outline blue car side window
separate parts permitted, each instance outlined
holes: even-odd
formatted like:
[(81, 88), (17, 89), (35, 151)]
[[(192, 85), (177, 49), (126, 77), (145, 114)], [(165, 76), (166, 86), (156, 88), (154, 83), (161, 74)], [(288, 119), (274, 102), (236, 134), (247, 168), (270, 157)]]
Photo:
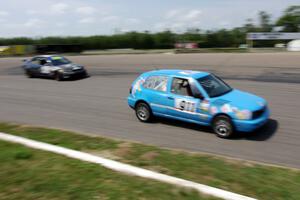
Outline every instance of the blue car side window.
[(184, 96), (193, 96), (193, 95), (188, 79), (177, 78), (173, 78), (171, 88), (171, 93)]
[(151, 76), (147, 78), (143, 85), (144, 88), (149, 89), (165, 92), (167, 91), (167, 87), (168, 77), (162, 76)]

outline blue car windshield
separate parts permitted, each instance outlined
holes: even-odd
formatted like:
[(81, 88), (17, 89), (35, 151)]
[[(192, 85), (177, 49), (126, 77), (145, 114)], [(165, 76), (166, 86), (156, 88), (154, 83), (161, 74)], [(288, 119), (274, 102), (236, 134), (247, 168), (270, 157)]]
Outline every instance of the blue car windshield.
[(220, 96), (225, 94), (231, 91), (232, 89), (231, 87), (219, 78), (214, 75), (210, 74), (210, 75), (197, 79), (197, 80), (203, 88), (211, 98)]
[(69, 60), (63, 57), (57, 56), (58, 57), (53, 57), (51, 58), (52, 62), (53, 65), (56, 66), (63, 65), (71, 63)]

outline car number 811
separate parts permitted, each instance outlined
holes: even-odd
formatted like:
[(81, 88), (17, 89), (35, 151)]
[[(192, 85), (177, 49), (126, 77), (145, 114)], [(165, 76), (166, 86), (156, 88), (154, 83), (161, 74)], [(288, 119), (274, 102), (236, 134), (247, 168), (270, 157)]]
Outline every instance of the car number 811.
[(196, 103), (197, 102), (184, 99), (175, 99), (175, 108), (182, 111), (195, 112), (196, 112)]

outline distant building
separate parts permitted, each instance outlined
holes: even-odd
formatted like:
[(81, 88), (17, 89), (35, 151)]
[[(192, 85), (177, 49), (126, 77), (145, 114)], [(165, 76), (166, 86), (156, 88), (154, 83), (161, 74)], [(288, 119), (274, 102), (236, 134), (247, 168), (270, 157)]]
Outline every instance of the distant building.
[(198, 44), (194, 42), (183, 42), (181, 43), (175, 43), (175, 48), (192, 49), (197, 48), (198, 48)]

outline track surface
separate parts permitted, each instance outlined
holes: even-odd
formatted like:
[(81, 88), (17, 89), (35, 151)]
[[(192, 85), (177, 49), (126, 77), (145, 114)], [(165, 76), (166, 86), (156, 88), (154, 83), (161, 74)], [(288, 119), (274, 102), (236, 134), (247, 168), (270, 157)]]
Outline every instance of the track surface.
[[(20, 66), (20, 58), (0, 58), (0, 121), (8, 121), (67, 129), (88, 133), (137, 141), (165, 147), (219, 154), (239, 158), (300, 168), (300, 120), (298, 116), (300, 112), (300, 53), (296, 53), (228, 54), (217, 53), (219, 54), (145, 55), (80, 56), (73, 56), (69, 58), (78, 63), (85, 65), (91, 74), (90, 78), (79, 80), (58, 82), (47, 79), (29, 79), (24, 76)], [(261, 96), (268, 100), (272, 113), (271, 119), (266, 126), (252, 134), (242, 134), (231, 140), (217, 138), (208, 128), (181, 122), (161, 119), (151, 124), (145, 124), (138, 122), (133, 112), (127, 105), (126, 98), (128, 94), (130, 83), (142, 72), (156, 68), (179, 68), (211, 71), (226, 79), (229, 84), (236, 88), (249, 91)]]

